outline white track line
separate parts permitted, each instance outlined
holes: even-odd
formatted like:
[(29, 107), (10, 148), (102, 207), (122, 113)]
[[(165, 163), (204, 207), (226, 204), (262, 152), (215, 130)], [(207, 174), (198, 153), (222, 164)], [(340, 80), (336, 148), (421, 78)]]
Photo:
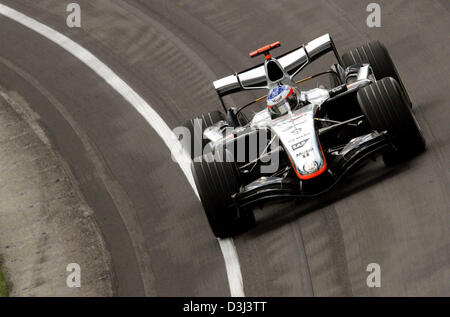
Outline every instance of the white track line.
[[(164, 121), (154, 109), (104, 63), (87, 50), (64, 35), (53, 29), (7, 6), (0, 4), (0, 14), (9, 18), (21, 24), (38, 33), (60, 46), (85, 64), (102, 78), (140, 113), (158, 134), (170, 150), (178, 143), (176, 136)], [(225, 262), (231, 297), (241, 297), (245, 296), (241, 271), (238, 256), (232, 239), (218, 239)], [(197, 197), (199, 197), (190, 167), (189, 159), (178, 153), (178, 155), (173, 155), (186, 177)]]

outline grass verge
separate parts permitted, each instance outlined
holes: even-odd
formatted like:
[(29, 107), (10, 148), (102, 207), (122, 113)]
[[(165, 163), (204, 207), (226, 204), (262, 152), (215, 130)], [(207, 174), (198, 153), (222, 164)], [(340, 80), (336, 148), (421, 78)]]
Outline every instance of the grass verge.
[(8, 291), (7, 284), (5, 280), (2, 272), (0, 268), (0, 297), (7, 297), (8, 295)]

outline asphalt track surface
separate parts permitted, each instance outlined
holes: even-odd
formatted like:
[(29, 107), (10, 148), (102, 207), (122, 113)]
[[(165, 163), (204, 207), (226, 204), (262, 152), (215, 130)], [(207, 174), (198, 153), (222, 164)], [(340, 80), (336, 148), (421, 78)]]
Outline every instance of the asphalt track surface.
[[(201, 0), (181, 1), (78, 1), (82, 9), (82, 29), (69, 29), (66, 25), (66, 0), (0, 0), (5, 4), (61, 32), (93, 53), (150, 103), (171, 128), (177, 127), (187, 119), (221, 107), (210, 82), (215, 79), (252, 66), (256, 62), (248, 58), (248, 52), (267, 43), (280, 40), (282, 53), (325, 33), (331, 34), (341, 54), (372, 39), (379, 39), (388, 47), (414, 104), (414, 111), (424, 132), (428, 147), (425, 153), (401, 166), (386, 169), (379, 160), (352, 175), (326, 196), (312, 201), (275, 204), (256, 211), (259, 225), (254, 229), (234, 238), (241, 267), (246, 296), (379, 296), (450, 295), (450, 123), (449, 91), (450, 77), (450, 17), (448, 0), (378, 1), (382, 9), (382, 28), (368, 28), (366, 22), (368, 1), (206, 1)], [(122, 296), (142, 295), (157, 296), (230, 296), (224, 262), (218, 243), (211, 233), (199, 202), (188, 182), (158, 135), (127, 102), (81, 62), (53, 43), (10, 19), (0, 16), (0, 85), (20, 94), (40, 116), (43, 124), (56, 147), (69, 164), (87, 200), (96, 212), (96, 217), (111, 253), (115, 275), (115, 294)], [(366, 282), (368, 263), (378, 263), (381, 267), (381, 288), (367, 288)], [(233, 100), (241, 103), (252, 96)]]

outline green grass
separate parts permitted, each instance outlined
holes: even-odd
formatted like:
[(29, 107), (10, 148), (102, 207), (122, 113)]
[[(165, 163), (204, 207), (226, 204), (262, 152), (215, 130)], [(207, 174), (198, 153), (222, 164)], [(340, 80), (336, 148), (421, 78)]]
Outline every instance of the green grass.
[(8, 290), (6, 282), (2, 273), (1, 268), (0, 270), (0, 297), (7, 297), (8, 295)]

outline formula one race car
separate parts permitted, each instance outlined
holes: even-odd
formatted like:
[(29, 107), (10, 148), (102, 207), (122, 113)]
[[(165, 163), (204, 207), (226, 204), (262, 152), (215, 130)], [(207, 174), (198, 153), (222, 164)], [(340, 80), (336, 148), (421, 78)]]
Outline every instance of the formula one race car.
[[(193, 160), (191, 167), (201, 200), (212, 231), (217, 237), (225, 238), (245, 230), (255, 223), (253, 207), (270, 200), (312, 197), (325, 193), (335, 185), (350, 171), (360, 167), (371, 158), (381, 155), (386, 165), (398, 163), (424, 151), (425, 143), (421, 130), (411, 110), (411, 101), (386, 48), (376, 40), (347, 52), (340, 58), (330, 35), (326, 34), (277, 58), (271, 57), (271, 51), (281, 45), (277, 42), (263, 47), (251, 53), (251, 57), (265, 55), (265, 63), (213, 82), (225, 112), (215, 111), (189, 121), (185, 125), (190, 135), (181, 141)], [(295, 82), (294, 78), (310, 63), (329, 52), (334, 52), (337, 62), (328, 70)], [(222, 97), (237, 92), (264, 88), (269, 93), (243, 106), (227, 108)], [(329, 76), (330, 88), (322, 86), (304, 91), (299, 88), (299, 84), (322, 75)], [(252, 104), (262, 100), (266, 100), (266, 107), (258, 112), (249, 120), (242, 110)]]

